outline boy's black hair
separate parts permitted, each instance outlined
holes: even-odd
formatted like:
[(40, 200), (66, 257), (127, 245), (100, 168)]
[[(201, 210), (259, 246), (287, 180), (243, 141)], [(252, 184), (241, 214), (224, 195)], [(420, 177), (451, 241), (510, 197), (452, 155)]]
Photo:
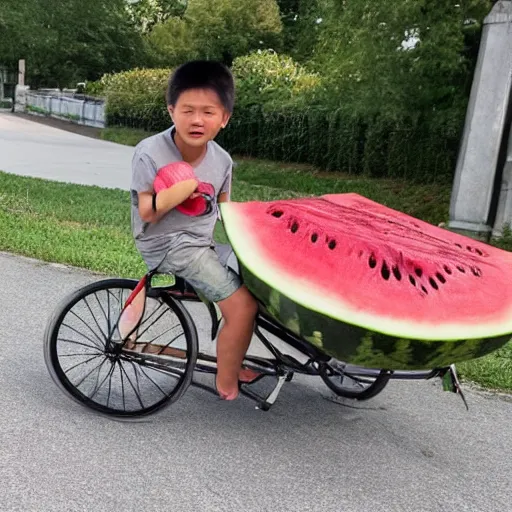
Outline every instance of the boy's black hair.
[(169, 80), (166, 97), (168, 105), (175, 105), (181, 93), (191, 89), (210, 89), (217, 93), (221, 102), (226, 109), (231, 113), (233, 112), (235, 93), (235, 89), (233, 76), (228, 67), (221, 63), (215, 61), (197, 60), (185, 63), (176, 69), (171, 76)]

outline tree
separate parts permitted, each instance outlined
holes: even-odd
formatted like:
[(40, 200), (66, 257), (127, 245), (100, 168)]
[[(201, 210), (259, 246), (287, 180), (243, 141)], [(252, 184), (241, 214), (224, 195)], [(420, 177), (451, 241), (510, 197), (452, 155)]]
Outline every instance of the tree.
[(336, 0), (327, 0), (330, 4), (324, 27), (315, 50), (314, 63), (316, 69), (328, 77), (326, 94), (341, 106), (348, 103), (352, 111), (369, 116), (378, 114), (393, 118), (457, 109), (458, 114), (464, 110), (468, 76), (472, 74), (472, 63), (467, 57), (468, 32), (480, 31), (480, 23), (491, 7), (490, 0), (423, 0), (392, 2), (383, 2), (379, 0), (366, 0), (358, 2), (340, 2)]
[(278, 4), (283, 27), (283, 48), (284, 52), (290, 55), (296, 60), (300, 62), (305, 62), (312, 57), (313, 51), (317, 43), (323, 20), (323, 10), (321, 0), (278, 0)]
[(19, 58), (26, 58), (28, 82), (33, 88), (40, 85), (61, 87), (75, 85), (77, 81), (96, 79), (104, 73), (122, 70), (138, 64), (142, 59), (143, 46), (141, 37), (131, 22), (126, 7), (125, 0), (89, 0), (85, 3), (80, 0), (26, 0), (16, 3), (12, 0), (5, 0), (0, 15), (0, 55), (13, 65)]
[(148, 43), (160, 65), (175, 65), (185, 59), (202, 57), (221, 60), (230, 66), (234, 58), (247, 53), (254, 49), (271, 47), (275, 49), (280, 46), (280, 37), (283, 29), (276, 0), (189, 0), (187, 8), (182, 18), (171, 17), (166, 22), (156, 25), (148, 37)]

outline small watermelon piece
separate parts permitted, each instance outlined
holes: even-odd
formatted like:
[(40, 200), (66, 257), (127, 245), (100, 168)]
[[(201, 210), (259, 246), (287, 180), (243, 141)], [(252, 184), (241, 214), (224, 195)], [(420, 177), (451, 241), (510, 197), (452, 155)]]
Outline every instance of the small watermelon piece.
[(512, 254), (458, 234), (437, 227), (356, 194), (332, 194), (319, 197), (266, 202), (226, 203), (221, 205), (222, 217), (229, 240), (240, 261), (242, 275), (249, 289), (259, 298), (269, 313), (291, 330), (318, 346), (334, 357), (350, 363), (391, 369), (440, 366), (480, 356), (500, 347), (512, 337)]
[[(195, 179), (197, 180), (193, 167), (185, 161), (177, 161), (169, 164), (159, 169), (153, 183), (154, 192), (158, 193), (180, 182)], [(200, 197), (188, 198), (175, 208), (185, 215), (196, 216), (203, 214), (206, 210), (208, 206), (206, 199), (200, 195)], [(213, 197), (215, 193), (213, 185), (199, 181), (195, 192), (209, 195)]]

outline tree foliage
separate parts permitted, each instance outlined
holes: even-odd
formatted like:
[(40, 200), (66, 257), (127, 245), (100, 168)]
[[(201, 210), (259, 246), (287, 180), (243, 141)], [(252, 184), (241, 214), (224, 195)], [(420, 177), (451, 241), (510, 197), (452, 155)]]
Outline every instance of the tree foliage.
[(311, 58), (321, 30), (324, 17), (323, 0), (278, 0), (282, 23), (283, 23), (283, 45), (284, 51), (298, 61), (304, 63)]
[(78, 0), (26, 0), (22, 2), (11, 0), (3, 0), (0, 12), (0, 58), (7, 64), (14, 65), (21, 58), (26, 59), (28, 79), (33, 86), (41, 85), (62, 87), (72, 85), (81, 80), (94, 80), (106, 72), (118, 71), (135, 65), (140, 61), (143, 50), (140, 36), (131, 22), (126, 7), (125, 0), (89, 0), (85, 2)]
[(440, 110), (463, 107), (469, 87), (476, 53), (470, 51), (476, 42), (474, 34), (479, 34), (484, 15), (489, 11), (491, 4), (488, 0), (461, 0), (457, 2), (444, 0), (402, 0), (398, 2), (382, 2), (378, 0), (366, 0), (359, 2), (342, 2), (338, 0), (325, 0), (330, 3), (313, 61), (314, 68), (326, 77), (326, 95), (341, 105), (348, 103), (353, 111), (366, 115), (382, 114), (396, 118), (427, 111)]
[(146, 33), (152, 30), (155, 25), (163, 23), (172, 16), (182, 16), (186, 10), (187, 4), (187, 0), (128, 0), (128, 10), (134, 24), (141, 32)]
[(182, 17), (170, 17), (166, 22), (156, 25), (149, 35), (148, 41), (157, 65), (174, 65), (186, 59), (196, 58), (218, 59), (231, 66), (234, 59), (255, 49), (271, 47), (275, 49), (280, 49), (282, 26), (278, 5), (275, 0), (189, 0), (187, 8)]

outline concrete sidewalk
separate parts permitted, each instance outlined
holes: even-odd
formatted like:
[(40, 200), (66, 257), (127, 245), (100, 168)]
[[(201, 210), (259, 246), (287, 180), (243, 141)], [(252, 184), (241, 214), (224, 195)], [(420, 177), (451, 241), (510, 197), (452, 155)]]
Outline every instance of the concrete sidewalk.
[(23, 117), (8, 113), (0, 113), (0, 170), (15, 174), (43, 178), (52, 180), (128, 190), (131, 176), (131, 160), (135, 148), (83, 136), (40, 123), (30, 121)]

